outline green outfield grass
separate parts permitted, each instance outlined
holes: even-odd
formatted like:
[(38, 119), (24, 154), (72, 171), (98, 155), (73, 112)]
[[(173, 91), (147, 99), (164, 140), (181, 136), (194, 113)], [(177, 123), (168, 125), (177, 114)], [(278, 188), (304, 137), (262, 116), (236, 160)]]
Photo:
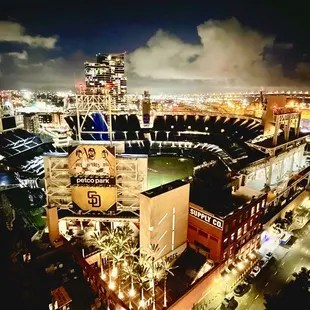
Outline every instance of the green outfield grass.
[(43, 210), (43, 208), (37, 208), (37, 209), (30, 211), (28, 214), (29, 217), (36, 226), (40, 229), (44, 228), (46, 224), (46, 219), (44, 218), (42, 218)]
[(189, 176), (193, 174), (193, 170), (194, 164), (192, 159), (182, 158), (182, 162), (178, 157), (155, 156), (148, 158), (148, 189), (156, 187), (170, 182), (175, 180), (184, 178)]

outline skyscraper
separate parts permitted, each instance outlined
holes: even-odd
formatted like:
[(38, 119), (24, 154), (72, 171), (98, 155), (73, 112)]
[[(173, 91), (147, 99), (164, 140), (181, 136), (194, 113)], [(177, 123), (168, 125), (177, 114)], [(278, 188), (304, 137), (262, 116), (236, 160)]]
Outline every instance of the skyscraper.
[(125, 76), (125, 72), (124, 63), (125, 53), (117, 53), (115, 54), (97, 54), (97, 62), (93, 63), (85, 62), (85, 76), (86, 88), (95, 90), (102, 88), (110, 88), (109, 92), (112, 98), (113, 109), (119, 110), (123, 110), (125, 107), (125, 96), (127, 93), (127, 77)]

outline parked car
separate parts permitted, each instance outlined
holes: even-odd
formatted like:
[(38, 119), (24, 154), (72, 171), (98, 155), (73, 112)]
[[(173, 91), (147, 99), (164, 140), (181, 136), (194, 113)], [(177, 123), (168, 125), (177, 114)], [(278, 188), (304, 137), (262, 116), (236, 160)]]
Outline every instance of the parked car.
[(268, 264), (269, 260), (270, 259), (262, 258), (259, 263), (261, 268), (263, 268)]
[(290, 240), (292, 236), (292, 235), (287, 232), (285, 232), (281, 235), (280, 240), (280, 244), (282, 245), (286, 245)]
[(248, 291), (250, 287), (249, 284), (243, 283), (238, 285), (237, 286), (234, 290), (234, 294), (237, 296), (239, 296), (239, 297), (243, 295)]
[(237, 308), (238, 304), (238, 303), (235, 298), (231, 293), (230, 295), (226, 296), (221, 305), (221, 310), (228, 309), (233, 309)]
[(255, 277), (253, 275), (249, 274), (250, 275), (246, 275), (244, 278), (244, 282), (247, 284), (252, 284), (254, 280)]
[(261, 270), (262, 269), (258, 266), (255, 266), (250, 273), (251, 276), (255, 278), (259, 273)]
[(272, 252), (268, 252), (265, 256), (267, 259), (271, 259), (273, 257), (273, 253)]

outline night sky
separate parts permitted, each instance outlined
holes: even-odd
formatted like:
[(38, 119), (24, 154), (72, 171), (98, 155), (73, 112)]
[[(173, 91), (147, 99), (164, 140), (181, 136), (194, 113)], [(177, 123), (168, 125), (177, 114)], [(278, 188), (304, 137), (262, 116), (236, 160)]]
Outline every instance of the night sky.
[(250, 90), (262, 87), (275, 89), (286, 88), (294, 89), (301, 88), (306, 89), (310, 79), (310, 20), (305, 1), (292, 1), (287, 4), (283, 1), (172, 1), (64, 1), (33, 1), (11, 0), (1, 4), (0, 15), (0, 89), (24, 88), (58, 90), (73, 89), (75, 81), (83, 80), (83, 61), (94, 59), (95, 54), (99, 52), (128, 52), (126, 68), (130, 93), (139, 92), (147, 88), (152, 92), (182, 93), (241, 90)]

